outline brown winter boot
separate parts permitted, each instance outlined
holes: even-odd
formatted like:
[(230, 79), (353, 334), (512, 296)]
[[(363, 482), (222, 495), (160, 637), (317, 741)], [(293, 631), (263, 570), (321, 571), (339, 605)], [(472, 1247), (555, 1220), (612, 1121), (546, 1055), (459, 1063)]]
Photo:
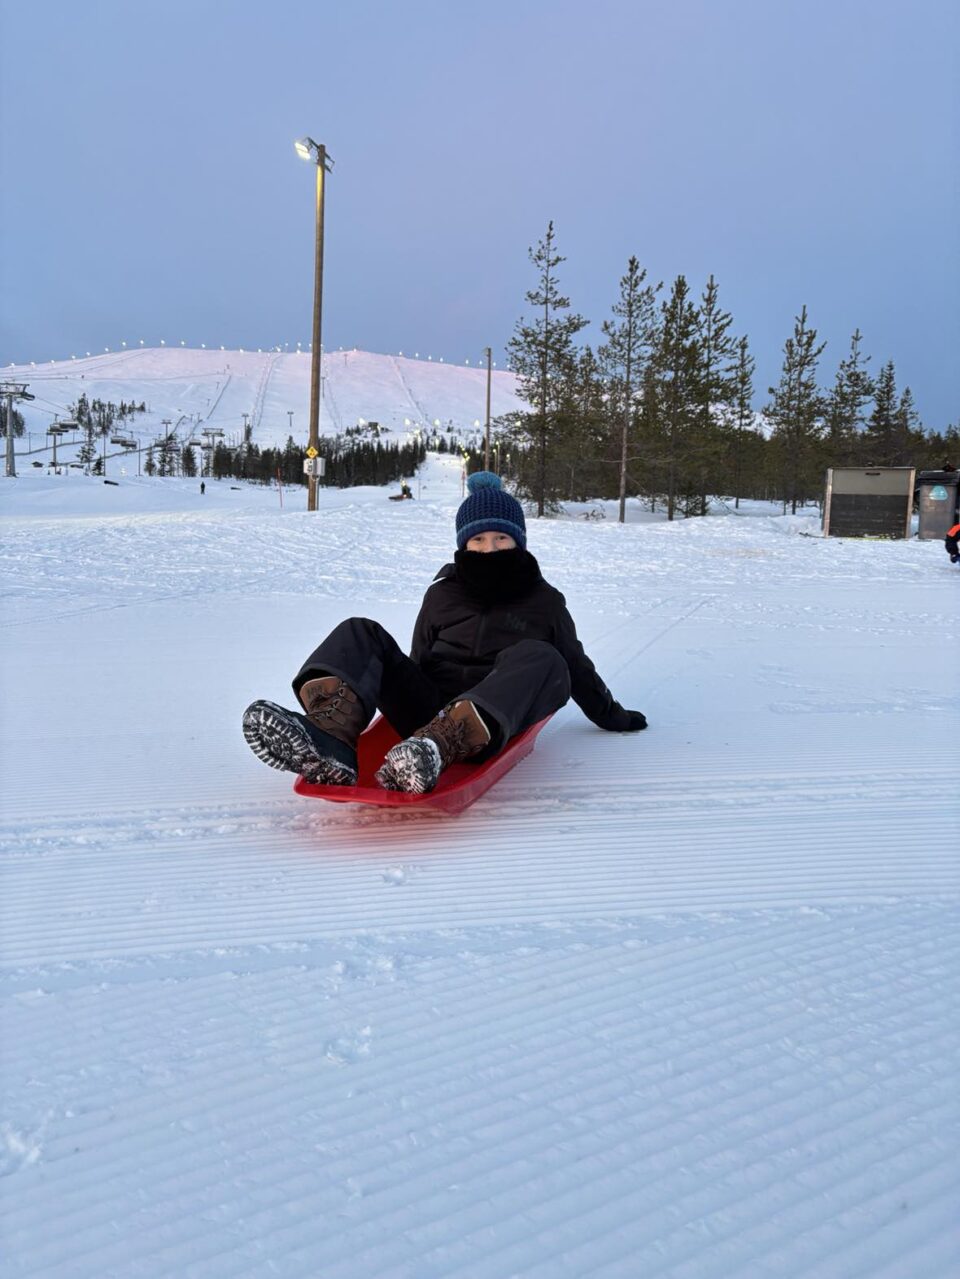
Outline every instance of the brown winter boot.
[(415, 731), (411, 737), (393, 747), (387, 754), (383, 765), (375, 777), (387, 789), (416, 793), (426, 793), (434, 788), (443, 769), (454, 763), (469, 759), (485, 748), (491, 740), (490, 732), (473, 702), (462, 700), (448, 705), (426, 725)]
[(296, 772), (311, 784), (332, 785), (355, 785), (358, 778), (357, 743), (367, 718), (356, 693), (336, 676), (326, 676), (306, 682), (299, 694), (306, 714), (292, 711), (273, 702), (261, 700), (253, 703), (244, 711), (243, 724), (244, 736), (254, 753), (271, 767)]
[(337, 676), (331, 675), (307, 681), (299, 690), (299, 697), (309, 720), (319, 729), (342, 742), (355, 752), (360, 734), (366, 726), (367, 718), (355, 691)]

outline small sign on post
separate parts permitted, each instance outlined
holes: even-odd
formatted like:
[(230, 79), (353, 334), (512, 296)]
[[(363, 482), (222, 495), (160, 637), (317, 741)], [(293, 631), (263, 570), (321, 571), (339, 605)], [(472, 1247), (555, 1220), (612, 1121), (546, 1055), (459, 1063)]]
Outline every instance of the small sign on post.
[(303, 466), (304, 474), (310, 477), (319, 478), (325, 476), (325, 458), (317, 456), (307, 456), (304, 460)]

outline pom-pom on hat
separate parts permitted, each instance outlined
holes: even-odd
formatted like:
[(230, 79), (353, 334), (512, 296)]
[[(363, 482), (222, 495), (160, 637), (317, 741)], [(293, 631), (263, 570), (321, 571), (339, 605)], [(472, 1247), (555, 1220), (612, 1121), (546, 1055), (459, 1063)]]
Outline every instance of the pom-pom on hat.
[(502, 531), (513, 537), (519, 547), (526, 548), (526, 533), (524, 513), (520, 503), (502, 488), (499, 475), (482, 470), (471, 475), (467, 479), (468, 496), (460, 506), (456, 518), (457, 549), (461, 551), (472, 536), (491, 530)]

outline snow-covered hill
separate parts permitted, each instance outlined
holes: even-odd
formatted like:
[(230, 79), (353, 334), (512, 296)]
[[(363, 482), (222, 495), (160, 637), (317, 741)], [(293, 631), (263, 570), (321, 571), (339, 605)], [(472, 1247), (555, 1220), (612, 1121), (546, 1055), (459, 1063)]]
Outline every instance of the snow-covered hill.
[(107, 485), (81, 475), (2, 478), (0, 726), (0, 1226), (4, 1279), (885, 1279), (955, 1279), (957, 1242), (960, 889), (956, 851), (957, 573), (937, 543), (822, 540), (815, 514), (782, 518), (770, 506), (686, 521), (529, 520), (529, 545), (569, 602), (587, 650), (620, 699), (647, 712), (651, 728), (637, 736), (601, 733), (571, 703), (542, 732), (535, 751), (458, 820), (304, 800), (249, 752), (239, 731), (242, 708), (256, 696), (288, 701), (290, 676), (329, 627), (352, 613), (377, 618), (406, 644), (424, 588), (450, 554), (462, 469), (450, 456), (428, 459), (419, 501), (391, 503), (382, 489), (324, 491), (317, 514), (253, 486), (158, 480)]
[[(36, 451), (48, 444), (43, 434), (56, 417), (64, 421), (81, 394), (104, 401), (146, 403), (149, 411), (133, 419), (128, 432), (148, 442), (166, 430), (166, 420), (186, 439), (195, 427), (222, 430), (227, 440), (241, 441), (246, 426), (259, 446), (282, 445), (290, 434), (304, 442), (308, 433), (310, 356), (304, 353), (203, 350), (164, 347), (132, 349), (85, 358), (3, 368), (3, 377), (27, 382), (35, 400), (21, 405), (29, 435), (17, 447)], [(453, 430), (463, 439), (478, 433), (486, 417), (486, 369), (354, 350), (325, 353), (323, 364), (323, 393), (320, 434), (338, 434), (361, 421), (377, 421), (398, 439), (418, 429)], [(494, 417), (522, 409), (513, 374), (495, 370), (491, 380), (491, 413)]]

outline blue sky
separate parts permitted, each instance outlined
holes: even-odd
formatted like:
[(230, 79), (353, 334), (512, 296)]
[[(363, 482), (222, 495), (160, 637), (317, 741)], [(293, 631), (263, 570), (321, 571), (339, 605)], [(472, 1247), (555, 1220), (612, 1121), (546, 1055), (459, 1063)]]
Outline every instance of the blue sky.
[(683, 272), (698, 294), (712, 271), (738, 334), (747, 333), (757, 360), (758, 408), (778, 373), (783, 343), (802, 304), (827, 345), (820, 371), (826, 385), (858, 325), (874, 369), (891, 357), (931, 428), (960, 419), (960, 147), (960, 7), (945, 0), (657, 0), (490, 0), (482, 6), (446, 0), (320, 2), (227, 0), (0, 0), (0, 223), (3, 233), (0, 362), (57, 358), (139, 341), (255, 347), (310, 342), (313, 274), (313, 174), (291, 147), (305, 133), (325, 143), (336, 164), (327, 186), (324, 344), (475, 361), (489, 344), (499, 361), (534, 280), (526, 254), (553, 218), (564, 262), (560, 280), (596, 342), (630, 254), (667, 283)]

